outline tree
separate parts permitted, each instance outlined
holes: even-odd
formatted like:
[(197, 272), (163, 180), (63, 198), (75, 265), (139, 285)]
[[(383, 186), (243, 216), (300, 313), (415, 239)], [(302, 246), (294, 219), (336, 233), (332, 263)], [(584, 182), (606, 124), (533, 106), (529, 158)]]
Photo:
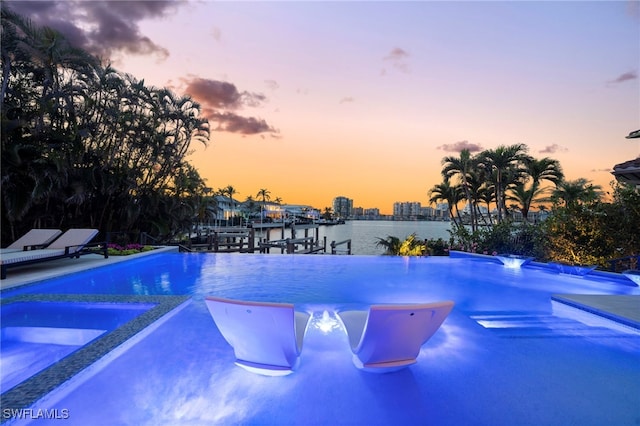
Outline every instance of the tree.
[(385, 255), (414, 256), (420, 256), (424, 255), (427, 249), (425, 242), (417, 239), (415, 233), (414, 233), (406, 237), (402, 242), (399, 238), (393, 236), (389, 236), (385, 239), (379, 237), (376, 246), (385, 248)]
[(551, 200), (554, 204), (569, 208), (584, 204), (591, 204), (600, 200), (602, 196), (602, 188), (598, 185), (593, 185), (589, 180), (582, 178), (568, 181), (564, 180), (558, 182), (556, 189), (552, 193)]
[[(259, 190), (256, 196), (261, 198), (262, 202), (262, 209), (264, 212), (266, 201), (270, 200), (270, 191), (264, 188)], [(262, 211), (261, 213), (261, 223), (263, 218), (264, 213)]]
[(524, 183), (518, 181), (514, 186), (510, 188), (510, 192), (505, 199), (516, 202), (515, 208), (521, 212), (524, 221), (527, 221), (529, 211), (532, 203), (538, 199), (537, 197), (541, 195), (544, 191), (542, 188), (533, 186), (527, 189)]
[(522, 174), (522, 169), (521, 165), (525, 157), (527, 150), (526, 144), (516, 144), (509, 146), (500, 146), (494, 150), (486, 150), (479, 154), (477, 159), (480, 166), (486, 171), (488, 176), (493, 178), (497, 211), (497, 218), (499, 222), (503, 220), (506, 212), (506, 200), (505, 193), (508, 187), (520, 178)]
[(230, 202), (230, 210), (231, 208), (230, 217), (232, 223), (233, 223), (235, 215), (235, 202), (233, 198), (233, 195), (237, 194), (237, 192), (235, 188), (231, 185), (227, 185), (226, 187), (220, 189), (220, 194), (229, 198)]
[[(463, 197), (462, 189), (458, 185), (453, 186), (446, 180), (442, 183), (436, 185), (429, 190), (430, 203), (436, 203), (440, 201), (444, 201), (447, 202), (449, 211), (450, 218), (455, 226), (458, 227), (462, 224), (457, 222), (460, 218), (458, 207), (458, 203)], [(454, 215), (454, 208), (456, 213)]]
[(322, 218), (328, 220), (332, 219), (333, 215), (333, 212), (332, 207), (325, 207), (323, 212), (322, 214)]
[(470, 185), (471, 174), (476, 165), (468, 149), (463, 149), (460, 153), (460, 157), (455, 157), (451, 156), (445, 157), (442, 161), (443, 167), (442, 174), (446, 182), (447, 181), (454, 177), (458, 178), (468, 204), (470, 208), (471, 222), (472, 230), (477, 229), (477, 224), (475, 204), (472, 195)]
[[(547, 189), (541, 186), (543, 181), (547, 181), (556, 186), (563, 178), (563, 173), (560, 165), (558, 161), (546, 157), (542, 159), (536, 159), (528, 156), (524, 158), (524, 174), (522, 180), (516, 183), (512, 188), (512, 194), (506, 198), (518, 202), (520, 206), (519, 208), (523, 215), (524, 220), (526, 220), (529, 210), (534, 203), (544, 201), (543, 195), (547, 192)], [(526, 184), (531, 184), (527, 189)]]
[(2, 242), (7, 242), (34, 226), (69, 227), (95, 227), (102, 231), (157, 232), (162, 229), (172, 234), (175, 227), (193, 220), (194, 196), (203, 186), (197, 171), (188, 164), (186, 157), (192, 143), (207, 143), (210, 136), (208, 122), (199, 116), (200, 106), (187, 96), (178, 96), (166, 89), (150, 87), (131, 76), (119, 73), (110, 66), (102, 67), (96, 58), (73, 46), (60, 34), (48, 28), (37, 28), (2, 6), (2, 42), (0, 52), (2, 61), (1, 122)]

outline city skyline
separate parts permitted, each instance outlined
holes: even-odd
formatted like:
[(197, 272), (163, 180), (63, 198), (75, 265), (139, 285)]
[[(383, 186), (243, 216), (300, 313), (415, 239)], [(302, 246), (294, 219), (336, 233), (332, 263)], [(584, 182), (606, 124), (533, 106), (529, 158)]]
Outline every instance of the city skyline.
[(94, 2), (72, 1), (30, 2), (7, 1), (9, 7), (38, 24), (56, 28), (81, 47), (150, 85), (168, 87), (180, 95), (188, 94), (198, 101), (212, 128), (209, 147), (194, 147), (189, 159), (212, 189), (233, 186), (240, 201), (264, 188), (287, 203), (328, 207), (338, 194), (353, 199), (355, 205), (389, 214), (395, 201), (415, 201), (428, 204), (428, 190), (441, 181), (441, 159), (467, 148), (473, 152), (523, 142), (535, 158), (552, 157), (561, 163), (567, 179), (586, 178), (608, 191), (613, 166), (640, 155), (640, 142), (624, 137), (640, 127), (640, 3), (635, 1), (587, 2), (242, 2)]

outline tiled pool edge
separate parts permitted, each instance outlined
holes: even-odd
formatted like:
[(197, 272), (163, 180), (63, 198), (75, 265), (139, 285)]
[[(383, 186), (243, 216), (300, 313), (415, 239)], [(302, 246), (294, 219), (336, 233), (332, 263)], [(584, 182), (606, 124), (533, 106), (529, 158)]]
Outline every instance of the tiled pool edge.
[[(125, 324), (66, 357), (6, 392), (0, 394), (0, 406), (5, 410), (17, 410), (26, 408), (66, 382), (99, 360), (171, 311), (190, 300), (190, 296), (144, 296), (112, 295), (79, 295), (57, 294), (33, 294), (18, 296), (0, 300), (1, 305), (16, 302), (85, 302), (92, 303), (153, 303), (157, 305)], [(4, 423), (10, 420), (3, 415), (0, 419), (0, 423)]]
[[(621, 313), (617, 313), (607, 309), (590, 304), (588, 298), (604, 298), (608, 295), (581, 295), (559, 294), (553, 294), (551, 297), (552, 302), (556, 302), (601, 318), (617, 323), (635, 330), (636, 332), (640, 332), (640, 322)], [(640, 296), (619, 296), (622, 298), (627, 298), (630, 300), (640, 300)]]

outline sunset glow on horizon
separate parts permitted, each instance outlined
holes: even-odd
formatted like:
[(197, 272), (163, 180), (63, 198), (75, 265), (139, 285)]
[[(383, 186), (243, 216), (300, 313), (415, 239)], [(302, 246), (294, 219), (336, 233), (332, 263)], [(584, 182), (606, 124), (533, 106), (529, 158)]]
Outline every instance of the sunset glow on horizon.
[(216, 2), (74, 1), (40, 2), (6, 1), (13, 10), (37, 23), (58, 29), (88, 51), (110, 59), (114, 67), (154, 86), (169, 87), (179, 95), (189, 94), (200, 104), (212, 130), (208, 147), (194, 146), (189, 159), (213, 190), (232, 185), (240, 201), (264, 188), (285, 203), (329, 207), (336, 196), (352, 198), (355, 207), (379, 208), (381, 213), (390, 214), (395, 201), (417, 201), (428, 206), (429, 190), (441, 181), (442, 159), (468, 147), (473, 154), (502, 145), (525, 144), (534, 158), (550, 157), (559, 161), (567, 179), (585, 178), (609, 191), (613, 166), (640, 156), (640, 140), (624, 139), (629, 132), (640, 129), (640, 1), (496, 2)]

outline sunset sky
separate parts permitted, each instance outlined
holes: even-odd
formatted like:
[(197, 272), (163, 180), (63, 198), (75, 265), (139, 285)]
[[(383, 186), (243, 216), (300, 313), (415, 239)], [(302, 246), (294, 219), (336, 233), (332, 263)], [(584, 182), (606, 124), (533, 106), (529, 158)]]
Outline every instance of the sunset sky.
[(523, 142), (535, 158), (549, 157), (559, 160), (568, 179), (586, 178), (608, 190), (614, 165), (640, 156), (640, 142), (624, 138), (629, 132), (640, 129), (640, 1), (430, 2), (336, 2), (84, 1), (56, 2), (4, 2), (25, 17), (57, 29), (88, 51), (109, 59), (117, 70), (129, 73), (151, 85), (171, 87), (178, 94), (189, 94), (199, 102), (213, 129), (208, 147), (195, 147), (190, 159), (213, 189), (233, 185), (241, 201), (265, 188), (288, 204), (308, 204), (323, 210), (339, 194), (353, 199), (356, 206), (391, 212), (394, 201), (418, 201), (427, 206), (429, 189), (441, 181), (441, 159), (466, 147), (473, 152)]

